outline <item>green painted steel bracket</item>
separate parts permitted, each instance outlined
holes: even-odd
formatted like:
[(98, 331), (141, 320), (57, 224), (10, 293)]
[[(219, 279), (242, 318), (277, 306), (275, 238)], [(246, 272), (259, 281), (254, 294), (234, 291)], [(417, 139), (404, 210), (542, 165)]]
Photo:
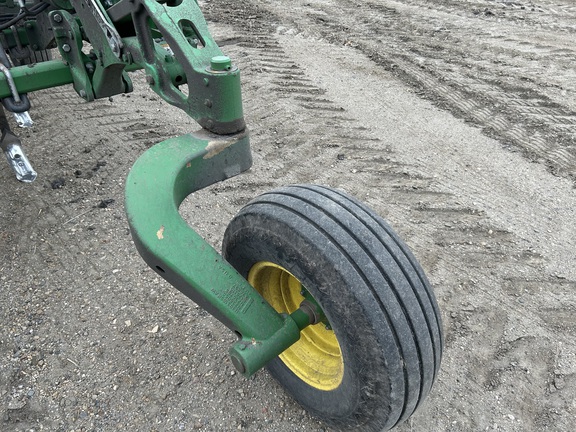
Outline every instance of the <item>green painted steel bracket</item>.
[[(222, 53), (208, 31), (206, 23), (195, 0), (182, 0), (171, 5), (158, 3), (154, 0), (121, 0), (106, 11), (87, 0), (62, 0), (68, 8), (70, 3), (86, 10), (77, 17), (64, 10), (50, 12), (50, 20), (62, 59), (33, 65), (12, 68), (11, 72), (18, 91), (25, 92), (72, 83), (80, 96), (89, 101), (99, 97), (131, 90), (131, 83), (126, 72), (142, 68), (146, 72), (148, 84), (166, 101), (182, 109), (202, 126), (204, 130), (160, 142), (144, 153), (133, 166), (126, 182), (126, 211), (134, 243), (145, 261), (163, 278), (214, 316), (238, 335), (240, 339), (229, 349), (233, 364), (244, 376), (250, 376), (298, 340), (302, 329), (311, 323), (311, 316), (302, 308), (288, 316), (277, 313), (231, 265), (182, 219), (178, 211), (183, 200), (195, 191), (238, 174), (252, 166), (249, 141), (243, 117), (239, 70)], [(128, 19), (134, 23), (132, 30), (124, 34), (115, 31), (101, 36), (96, 28), (125, 24)], [(0, 74), (0, 97), (10, 96), (6, 77)], [(88, 34), (96, 53), (83, 53), (84, 33)], [(187, 93), (180, 90), (182, 85), (188, 85)], [(88, 32), (80, 23), (91, 28)]]
[[(10, 71), (16, 87), (20, 93), (27, 93), (43, 89), (55, 87), (72, 83), (73, 79), (72, 73), (69, 67), (62, 60), (52, 60), (39, 63), (11, 68)], [(8, 97), (12, 95), (8, 82), (4, 74), (0, 74), (0, 98)]]
[[(122, 0), (107, 11), (113, 20), (120, 20), (127, 14), (123, 7), (133, 1), (135, 8), (131, 14), (138, 42), (137, 50), (127, 47), (136, 63), (140, 63), (146, 71), (150, 87), (165, 100), (185, 111), (205, 129), (220, 134), (230, 134), (242, 131), (245, 127), (243, 116), (238, 70), (228, 59), (222, 63), (217, 60), (224, 57), (219, 47), (208, 30), (208, 26), (196, 0), (180, 0), (171, 4), (161, 4), (154, 0)], [(167, 69), (172, 62), (180, 64), (182, 68), (181, 82), (186, 84), (189, 90), (186, 94), (176, 86), (171, 84), (174, 78)], [(167, 48), (159, 56), (157, 39), (161, 39)]]
[(154, 146), (142, 155), (133, 166), (126, 182), (126, 210), (132, 235), (137, 248), (144, 260), (163, 278), (214, 316), (237, 334), (241, 339), (229, 349), (232, 360), (237, 369), (246, 376), (251, 375), (299, 339), (301, 329), (309, 323), (299, 310), (291, 316), (279, 315), (248, 283), (231, 265), (182, 219), (178, 211), (181, 202), (191, 193), (214, 183), (238, 174), (252, 166), (247, 132), (229, 136), (215, 135), (205, 131), (195, 133), (166, 140)]

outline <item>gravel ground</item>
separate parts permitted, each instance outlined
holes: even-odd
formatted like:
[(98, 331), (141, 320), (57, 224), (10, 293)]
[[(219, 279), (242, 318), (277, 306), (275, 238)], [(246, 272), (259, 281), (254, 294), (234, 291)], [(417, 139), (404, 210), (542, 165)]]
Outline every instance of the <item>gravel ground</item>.
[[(389, 221), (415, 252), (433, 284), (444, 319), (446, 342), (442, 371), (426, 403), (398, 431), (571, 431), (576, 413), (576, 352), (574, 319), (576, 308), (576, 216), (575, 173), (576, 95), (574, 33), (576, 7), (572, 1), (418, 0), (296, 0), (286, 4), (264, 0), (235, 1), (201, 1), (215, 38), (242, 70), (246, 119), (251, 131), (254, 166), (249, 172), (194, 194), (184, 202), (180, 213), (218, 250), (227, 223), (249, 199), (273, 187), (293, 183), (318, 183), (342, 188), (364, 201)], [(248, 381), (235, 373), (226, 353), (235, 335), (149, 270), (134, 249), (123, 210), (124, 179), (136, 157), (156, 142), (197, 129), (196, 124), (147, 89), (143, 74), (134, 73), (135, 92), (86, 104), (68, 86), (32, 94), (34, 129), (18, 131), (40, 176), (34, 184), (18, 184), (5, 164), (0, 167), (0, 285), (4, 294), (0, 299), (0, 431), (144, 431), (203, 430), (321, 431), (329, 429), (298, 406), (264, 370)]]

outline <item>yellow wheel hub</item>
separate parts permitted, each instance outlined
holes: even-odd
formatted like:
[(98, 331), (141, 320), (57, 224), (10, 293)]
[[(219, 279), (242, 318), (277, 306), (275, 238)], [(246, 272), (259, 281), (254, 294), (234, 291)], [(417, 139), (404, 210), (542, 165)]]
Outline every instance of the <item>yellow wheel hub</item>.
[[(302, 329), (300, 340), (278, 356), (293, 373), (312, 387), (326, 391), (333, 390), (339, 386), (343, 378), (344, 366), (339, 343), (333, 331), (327, 329), (325, 323), (319, 323)], [(248, 276), (248, 281), (277, 312), (289, 314), (297, 310), (304, 299), (302, 294), (303, 288), (299, 280), (282, 267), (270, 262), (262, 261), (255, 264), (250, 270)]]

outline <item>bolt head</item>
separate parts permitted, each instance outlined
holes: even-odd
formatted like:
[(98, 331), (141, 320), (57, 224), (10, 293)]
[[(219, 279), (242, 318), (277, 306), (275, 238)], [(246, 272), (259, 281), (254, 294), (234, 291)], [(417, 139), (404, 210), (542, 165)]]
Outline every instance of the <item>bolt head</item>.
[(70, 53), (71, 49), (70, 45), (66, 44), (63, 44), (62, 47), (63, 51), (68, 53), (69, 51)]
[(57, 23), (61, 23), (63, 19), (61, 15), (60, 14), (56, 14), (53, 16), (53, 20)]

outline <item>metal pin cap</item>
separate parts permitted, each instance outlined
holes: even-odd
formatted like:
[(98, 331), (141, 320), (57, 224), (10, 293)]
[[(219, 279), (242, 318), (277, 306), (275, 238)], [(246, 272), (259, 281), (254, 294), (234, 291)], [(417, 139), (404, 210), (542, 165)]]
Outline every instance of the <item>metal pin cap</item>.
[(230, 58), (226, 56), (214, 56), (216, 57), (212, 57), (211, 62), (211, 66), (210, 66), (213, 71), (225, 71), (230, 70), (232, 66)]

